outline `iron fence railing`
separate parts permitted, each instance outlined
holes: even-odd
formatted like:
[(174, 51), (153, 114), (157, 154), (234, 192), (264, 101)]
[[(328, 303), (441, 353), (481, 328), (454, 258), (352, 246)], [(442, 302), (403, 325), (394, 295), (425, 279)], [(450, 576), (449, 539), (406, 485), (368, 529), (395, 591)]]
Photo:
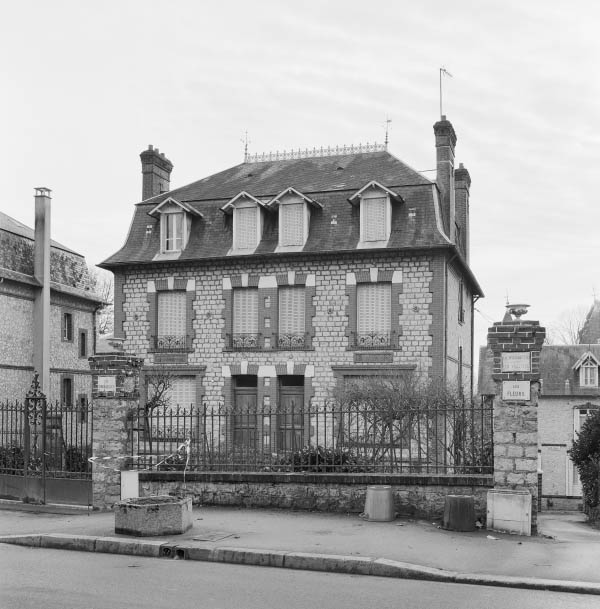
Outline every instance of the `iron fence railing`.
[(0, 474), (39, 476), (70, 478), (91, 478), (92, 467), (88, 460), (92, 455), (92, 425), (91, 406), (88, 402), (73, 405), (47, 401), (43, 398), (28, 398), (25, 402), (15, 401), (0, 401)]
[(362, 404), (345, 407), (332, 403), (319, 407), (308, 405), (300, 407), (281, 408), (277, 406), (241, 409), (222, 405), (178, 406), (148, 411), (142, 408), (129, 420), (130, 463), (133, 469), (263, 472), (323, 472), (445, 474), (489, 474), (493, 473), (492, 408), (484, 402), (477, 405), (461, 408), (436, 408), (402, 411), (379, 411)]

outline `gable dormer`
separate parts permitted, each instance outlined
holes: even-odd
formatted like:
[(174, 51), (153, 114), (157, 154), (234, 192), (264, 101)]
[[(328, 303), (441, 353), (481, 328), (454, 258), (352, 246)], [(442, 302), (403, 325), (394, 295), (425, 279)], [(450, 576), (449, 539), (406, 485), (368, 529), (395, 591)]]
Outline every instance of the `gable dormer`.
[(354, 205), (360, 204), (360, 233), (359, 248), (380, 247), (386, 246), (389, 240), (391, 232), (392, 202), (402, 202), (402, 198), (396, 193), (377, 182), (373, 180), (360, 189), (349, 198), (349, 202)]
[(278, 224), (279, 228), (277, 252), (284, 251), (297, 251), (303, 248), (308, 238), (311, 208), (322, 208), (321, 204), (293, 188), (289, 187), (267, 203), (269, 208), (278, 208)]
[(204, 217), (201, 213), (185, 203), (180, 202), (170, 196), (150, 211), (147, 214), (160, 220), (160, 255), (174, 256), (180, 254), (186, 247), (189, 237), (191, 226), (193, 216)]
[(266, 207), (263, 202), (244, 191), (242, 191), (232, 199), (225, 204), (221, 209), (225, 214), (229, 214), (233, 216), (233, 244), (228, 254), (246, 254), (254, 252), (261, 240), (264, 221), (264, 215)]
[(579, 383), (580, 387), (598, 387), (598, 370), (600, 363), (593, 353), (589, 351), (582, 355), (576, 363), (572, 367), (575, 372), (579, 371)]

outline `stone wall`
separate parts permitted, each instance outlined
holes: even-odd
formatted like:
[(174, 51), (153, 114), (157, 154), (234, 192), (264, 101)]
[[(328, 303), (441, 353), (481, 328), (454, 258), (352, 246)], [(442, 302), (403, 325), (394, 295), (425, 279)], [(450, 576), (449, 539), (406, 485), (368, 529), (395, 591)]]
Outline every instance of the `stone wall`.
[(492, 484), (491, 477), (479, 476), (401, 476), (333, 474), (250, 474), (188, 473), (184, 476), (182, 472), (140, 472), (140, 496), (160, 494), (191, 496), (195, 505), (219, 505), (355, 513), (362, 513), (364, 508), (367, 486), (381, 484), (391, 484), (395, 509), (399, 516), (432, 519), (440, 519), (443, 515), (446, 495), (474, 495), (476, 516), (484, 521), (486, 514), (486, 494)]

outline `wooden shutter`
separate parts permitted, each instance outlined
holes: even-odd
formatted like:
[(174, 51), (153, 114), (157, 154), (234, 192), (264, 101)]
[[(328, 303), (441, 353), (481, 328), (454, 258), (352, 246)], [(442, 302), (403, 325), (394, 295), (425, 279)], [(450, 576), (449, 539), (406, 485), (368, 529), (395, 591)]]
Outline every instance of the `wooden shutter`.
[(387, 197), (375, 198), (363, 199), (362, 204), (364, 207), (362, 217), (364, 223), (363, 236), (363, 241), (377, 241), (386, 239), (386, 211)]
[(294, 203), (292, 204), (283, 204), (280, 208), (281, 213), (280, 216), (281, 224), (280, 228), (281, 234), (281, 244), (285, 246), (290, 245), (303, 245), (304, 241), (303, 237), (304, 229), (304, 203)]
[(380, 333), (385, 334), (390, 333), (391, 321), (391, 284), (387, 283), (373, 283), (371, 284), (360, 284), (357, 288), (357, 330), (358, 334)]
[(239, 249), (248, 249), (256, 247), (256, 237), (257, 207), (251, 207), (249, 208), (239, 208), (235, 210), (236, 216), (236, 247)]
[(169, 393), (170, 404), (172, 407), (179, 406), (182, 408), (188, 408), (195, 405), (196, 399), (196, 382), (194, 377), (183, 377), (177, 377), (172, 380), (172, 386)]
[(233, 334), (258, 334), (258, 289), (236, 289), (234, 291)]
[(305, 331), (305, 291), (304, 287), (284, 287), (279, 290), (279, 334), (303, 334)]
[(158, 336), (186, 336), (186, 292), (182, 291), (160, 291), (158, 294), (158, 313), (157, 332)]

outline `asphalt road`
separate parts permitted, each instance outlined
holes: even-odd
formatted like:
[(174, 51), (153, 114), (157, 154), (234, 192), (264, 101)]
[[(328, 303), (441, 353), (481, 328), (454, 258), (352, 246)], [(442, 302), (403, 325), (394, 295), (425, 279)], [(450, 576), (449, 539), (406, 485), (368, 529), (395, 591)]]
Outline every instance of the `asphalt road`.
[(380, 578), (172, 560), (30, 548), (0, 544), (0, 608), (5, 609), (160, 609), (171, 607), (178, 609), (256, 609), (276, 608), (297, 609), (309, 607), (328, 609), (376, 608), (381, 609), (469, 609), (519, 607), (530, 609), (600, 609), (600, 597), (594, 596)]

